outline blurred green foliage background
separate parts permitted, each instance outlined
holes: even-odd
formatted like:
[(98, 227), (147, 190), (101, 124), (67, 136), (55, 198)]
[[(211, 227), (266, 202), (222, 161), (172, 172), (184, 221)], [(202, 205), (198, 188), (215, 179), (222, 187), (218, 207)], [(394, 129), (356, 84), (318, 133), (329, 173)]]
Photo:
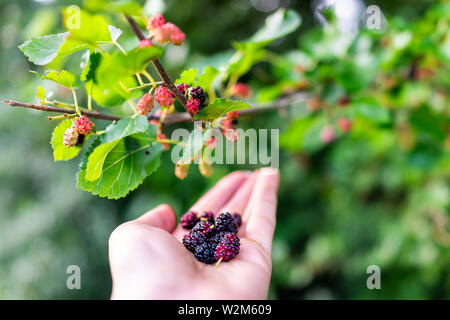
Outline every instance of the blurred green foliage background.
[[(230, 42), (244, 39), (256, 31), (270, 11), (282, 6), (293, 8), (301, 14), (303, 23), (298, 31), (270, 46), (273, 55), (271, 61), (256, 64), (242, 79), (252, 85), (255, 101), (264, 102), (301, 87), (320, 100), (322, 111), (311, 110), (305, 103), (293, 107), (288, 114), (274, 112), (240, 122), (240, 127), (280, 128), (282, 133), (280, 156), (281, 183), (276, 233), (273, 250), (273, 273), (269, 298), (278, 299), (422, 299), (450, 298), (450, 236), (449, 232), (450, 122), (449, 88), (450, 34), (450, 9), (447, 1), (374, 1), (370, 3), (379, 5), (388, 22), (386, 30), (379, 32), (364, 30), (350, 43), (332, 26), (324, 28), (314, 21), (310, 1), (272, 1), (277, 7), (264, 6), (264, 1), (249, 0), (207, 1), (149, 0), (145, 10), (164, 11), (167, 18), (177, 23), (187, 34), (187, 45), (167, 51), (163, 61), (174, 79), (182, 69), (212, 61), (231, 48)], [(12, 109), (2, 103), (0, 113), (0, 299), (108, 299), (111, 287), (107, 255), (108, 236), (120, 223), (138, 216), (160, 203), (169, 203), (180, 215), (204, 192), (229, 171), (240, 169), (253, 169), (257, 167), (216, 166), (212, 179), (205, 179), (193, 168), (185, 181), (175, 178), (168, 154), (160, 169), (137, 190), (124, 199), (115, 201), (98, 198), (75, 188), (78, 162), (53, 163), (49, 141), (54, 124), (40, 112), (22, 109)], [(60, 14), (62, 8), (77, 1), (20, 1), (0, 1), (0, 98), (31, 102), (41, 81), (27, 71), (37, 67), (29, 63), (16, 46), (28, 38), (61, 31)], [(341, 116), (352, 118), (353, 128), (350, 134), (338, 134), (336, 140), (326, 146), (318, 140), (318, 130), (325, 124)], [(67, 290), (65, 269), (72, 264), (80, 265), (82, 272), (82, 290)], [(382, 274), (382, 290), (368, 290), (366, 268), (372, 264), (380, 266)], [(116, 22), (128, 35), (124, 42), (134, 46), (136, 41), (121, 18)], [(66, 93), (47, 83), (46, 89), (64, 97)], [(344, 96), (350, 99), (349, 107), (338, 107), (339, 99)], [(70, 59), (73, 69), (80, 59)]]

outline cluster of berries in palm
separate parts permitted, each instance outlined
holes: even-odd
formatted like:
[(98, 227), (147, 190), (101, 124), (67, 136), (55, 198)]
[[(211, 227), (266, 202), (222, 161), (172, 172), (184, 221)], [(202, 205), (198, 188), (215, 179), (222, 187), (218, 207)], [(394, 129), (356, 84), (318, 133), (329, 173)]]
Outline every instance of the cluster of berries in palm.
[(78, 117), (70, 128), (66, 129), (63, 139), (63, 143), (66, 147), (70, 147), (80, 145), (84, 142), (84, 137), (91, 133), (93, 129), (93, 124), (85, 114), (80, 117)]
[(199, 216), (195, 211), (190, 211), (182, 216), (180, 222), (182, 227), (191, 231), (184, 235), (182, 242), (187, 249), (192, 252), (198, 261), (208, 264), (219, 263), (223, 261), (228, 261), (235, 257), (239, 252), (240, 248), (240, 240), (237, 235), (239, 226), (241, 225), (241, 216), (237, 213), (231, 214), (227, 212), (220, 213), (215, 220), (213, 212), (205, 212)]

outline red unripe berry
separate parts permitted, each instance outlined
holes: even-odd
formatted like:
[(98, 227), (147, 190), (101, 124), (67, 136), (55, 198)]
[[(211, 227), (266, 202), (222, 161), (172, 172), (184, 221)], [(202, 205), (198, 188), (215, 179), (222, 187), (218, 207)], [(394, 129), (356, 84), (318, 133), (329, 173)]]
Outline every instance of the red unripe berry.
[(229, 112), (226, 117), (227, 120), (234, 120), (238, 118), (239, 116), (239, 111), (231, 111), (233, 112)]
[(148, 93), (147, 93), (143, 95), (139, 100), (136, 107), (139, 114), (142, 115), (146, 116), (147, 115), (151, 112), (154, 106), (154, 103), (152, 95)]
[(165, 19), (163, 15), (159, 13), (156, 13), (152, 15), (152, 16), (147, 22), (147, 30), (150, 31), (151, 29), (155, 29), (160, 27), (164, 25), (165, 23)]
[(152, 47), (154, 45), (152, 41), (149, 39), (143, 39), (145, 40), (141, 40), (138, 46), (138, 48), (142, 49), (143, 48), (148, 47)]
[(351, 130), (352, 125), (351, 121), (347, 118), (342, 117), (344, 118), (340, 118), (337, 120), (337, 124), (341, 131), (342, 130), (343, 132), (347, 132)]
[(237, 83), (232, 87), (232, 91), (231, 89), (233, 95), (241, 99), (247, 99), (251, 97), (252, 93), (252, 92), (251, 88), (247, 85), (243, 83)]
[[(160, 140), (165, 140), (167, 139), (166, 135), (162, 133), (158, 133), (157, 136), (157, 141)], [(170, 147), (168, 143), (167, 142), (163, 142), (162, 144), (164, 148), (164, 152), (165, 151), (169, 150)]]
[(169, 22), (170, 23), (166, 23), (164, 27), (167, 29), (170, 35), (169, 41), (173, 44), (176, 45), (181, 45), (184, 41), (186, 37), (184, 33), (181, 31), (179, 27), (174, 24)]
[(169, 40), (170, 42), (171, 32), (170, 28), (168, 28), (166, 24), (165, 24), (161, 26), (157, 28), (156, 28), (152, 31), (154, 40), (162, 44), (167, 43)]
[(157, 102), (163, 107), (167, 107), (173, 104), (174, 99), (172, 94), (165, 86), (161, 85), (155, 91), (154, 96)]
[(92, 132), (93, 126), (93, 124), (86, 115), (82, 115), (82, 116), (77, 118), (75, 121), (74, 126), (75, 128), (79, 134), (87, 135)]
[(333, 127), (329, 126), (325, 126), (321, 131), (320, 133), (320, 137), (321, 141), (325, 143), (329, 143), (333, 141), (335, 137), (335, 133)]
[(340, 98), (339, 97), (338, 104), (338, 105), (342, 107), (347, 105), (350, 101), (349, 97), (345, 96), (344, 96)]
[(186, 104), (187, 109), (189, 112), (190, 113), (194, 115), (198, 113), (199, 111), (200, 102), (196, 99), (189, 99), (187, 102), (187, 106)]
[(179, 91), (184, 95), (186, 95), (187, 91), (187, 89), (190, 87), (186, 84), (177, 84), (176, 86)]
[(216, 146), (216, 144), (215, 137), (212, 137), (208, 139), (205, 145), (210, 148), (214, 149)]

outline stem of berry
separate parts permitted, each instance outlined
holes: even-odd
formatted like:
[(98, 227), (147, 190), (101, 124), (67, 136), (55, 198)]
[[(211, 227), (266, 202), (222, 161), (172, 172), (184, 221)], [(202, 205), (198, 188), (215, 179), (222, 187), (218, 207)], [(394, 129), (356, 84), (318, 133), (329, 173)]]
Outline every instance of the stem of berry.
[(78, 105), (78, 103), (76, 93), (74, 89), (72, 88), (71, 87), (72, 94), (73, 92), (73, 97), (75, 106), (75, 110), (78, 115), (81, 116), (80, 109)]
[(145, 70), (142, 72), (145, 77), (152, 83), (152, 89), (148, 92), (150, 93), (155, 89), (157, 85), (156, 84), (156, 83), (151, 75)]
[(215, 267), (216, 269), (221, 262), (222, 262), (223, 258), (222, 256), (217, 262), (215, 265)]
[[(186, 97), (181, 93), (171, 80), (164, 68), (158, 59), (155, 59), (151, 61), (153, 65), (163, 81), (166, 87), (169, 91), (175, 95), (175, 96), (180, 102), (184, 108), (188, 111), (186, 107), (187, 101)], [(139, 40), (144, 40), (146, 38), (142, 31), (139, 27), (135, 20), (131, 16), (126, 16), (127, 21), (129, 22), (130, 26), (135, 34)], [(192, 120), (192, 115), (190, 115), (190, 116)]]
[(130, 105), (133, 110), (135, 114), (136, 115), (134, 116), (139, 115), (138, 111), (133, 101), (131, 100), (127, 100), (128, 104)]

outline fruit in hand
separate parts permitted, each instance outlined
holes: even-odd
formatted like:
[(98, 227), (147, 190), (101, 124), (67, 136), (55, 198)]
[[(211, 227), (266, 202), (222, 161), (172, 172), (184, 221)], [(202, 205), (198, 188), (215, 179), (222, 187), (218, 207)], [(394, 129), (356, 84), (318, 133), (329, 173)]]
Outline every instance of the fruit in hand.
[(191, 211), (182, 217), (181, 222), (183, 228), (193, 228), (189, 233), (185, 234), (182, 241), (185, 247), (194, 254), (195, 258), (199, 261), (207, 264), (211, 264), (217, 262), (216, 266), (223, 261), (229, 261), (239, 253), (240, 249), (240, 240), (237, 235), (237, 230), (241, 223), (241, 216), (237, 213), (232, 214), (228, 213), (220, 213), (215, 221), (213, 212), (204, 212), (199, 219), (195, 212)]

